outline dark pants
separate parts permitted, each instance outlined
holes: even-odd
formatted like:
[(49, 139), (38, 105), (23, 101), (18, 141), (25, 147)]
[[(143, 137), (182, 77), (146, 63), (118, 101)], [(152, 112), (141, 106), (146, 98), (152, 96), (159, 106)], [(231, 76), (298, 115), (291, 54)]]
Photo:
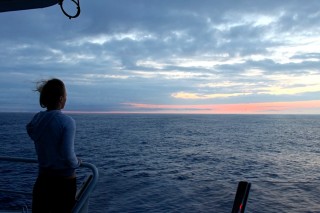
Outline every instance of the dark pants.
[(76, 185), (76, 178), (51, 177), (43, 176), (39, 176), (37, 179), (33, 189), (32, 212), (35, 213), (70, 213), (75, 203)]

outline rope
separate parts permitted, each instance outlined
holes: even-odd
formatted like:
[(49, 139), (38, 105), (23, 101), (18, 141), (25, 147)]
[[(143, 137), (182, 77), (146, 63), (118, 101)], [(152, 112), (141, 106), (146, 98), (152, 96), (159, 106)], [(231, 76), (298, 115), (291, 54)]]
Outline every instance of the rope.
[(77, 9), (77, 13), (75, 15), (71, 15), (67, 13), (64, 9), (63, 4), (64, 0), (59, 0), (59, 4), (62, 11), (69, 19), (75, 18), (79, 16), (80, 14), (80, 0), (70, 0), (76, 5)]

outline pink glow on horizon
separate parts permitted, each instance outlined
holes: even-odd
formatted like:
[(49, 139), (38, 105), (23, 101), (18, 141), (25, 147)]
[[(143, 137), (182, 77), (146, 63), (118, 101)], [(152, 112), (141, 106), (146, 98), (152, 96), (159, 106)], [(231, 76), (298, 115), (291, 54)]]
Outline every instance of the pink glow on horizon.
[(64, 111), (70, 113), (76, 113), (83, 114), (81, 113), (92, 114), (109, 114), (146, 113), (144, 114), (160, 113), (167, 114), (172, 113), (179, 114), (177, 113), (194, 114), (320, 114), (320, 100), (314, 100), (310, 101), (281, 102), (246, 103), (240, 104), (220, 104), (198, 105), (166, 105), (134, 103), (123, 103), (126, 109), (115, 111)]
[(284, 102), (272, 102), (254, 103), (232, 104), (226, 104), (204, 105), (160, 105), (152, 104), (130, 103), (126, 103), (124, 104), (133, 108), (131, 109), (137, 109), (156, 110), (170, 113), (174, 112), (179, 113), (179, 112), (186, 113), (195, 113), (224, 114), (264, 114), (295, 113), (313, 113), (317, 114), (320, 113), (320, 100), (314, 100), (310, 101), (306, 101)]

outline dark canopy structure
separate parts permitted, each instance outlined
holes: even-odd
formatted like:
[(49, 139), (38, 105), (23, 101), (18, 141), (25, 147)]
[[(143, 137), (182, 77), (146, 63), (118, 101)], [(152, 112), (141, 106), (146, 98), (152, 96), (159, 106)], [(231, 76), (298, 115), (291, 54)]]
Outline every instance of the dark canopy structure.
[(79, 0), (69, 0), (71, 1), (76, 5), (77, 9), (77, 11), (75, 15), (70, 15), (64, 10), (63, 5), (64, 0), (0, 0), (0, 12), (5, 12), (14, 11), (25, 10), (41, 8), (49, 7), (54, 5), (59, 4), (64, 14), (71, 19), (71, 18), (75, 18), (79, 16), (80, 12), (80, 7)]
[(30, 9), (43, 8), (47, 7), (52, 6), (59, 3), (61, 1), (59, 0), (0, 0), (0, 12), (16, 11), (21, 10), (26, 10)]

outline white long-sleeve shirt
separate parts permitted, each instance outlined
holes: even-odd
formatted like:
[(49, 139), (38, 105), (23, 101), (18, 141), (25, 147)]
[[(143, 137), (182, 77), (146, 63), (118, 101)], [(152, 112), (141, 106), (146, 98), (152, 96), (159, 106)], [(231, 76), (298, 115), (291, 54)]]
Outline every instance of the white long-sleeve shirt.
[(80, 163), (77, 158), (74, 151), (74, 143), (76, 127), (75, 122), (71, 117), (64, 114), (59, 110), (52, 110), (48, 111), (43, 111), (36, 114), (31, 121), (26, 127), (29, 135), (34, 142), (38, 158), (39, 164), (39, 174), (44, 174), (52, 176), (72, 176)]

